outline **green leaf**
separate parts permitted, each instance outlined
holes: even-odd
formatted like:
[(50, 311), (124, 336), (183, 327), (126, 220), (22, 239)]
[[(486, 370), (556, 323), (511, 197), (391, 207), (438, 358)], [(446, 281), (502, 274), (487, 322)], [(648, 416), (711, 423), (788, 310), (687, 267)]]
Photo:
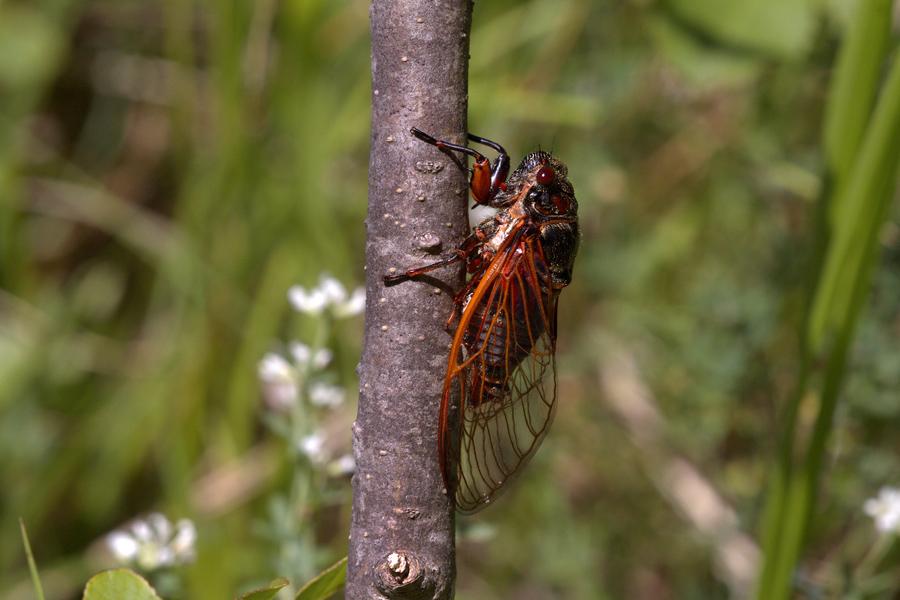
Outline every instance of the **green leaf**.
[(249, 592), (241, 596), (242, 600), (269, 600), (275, 596), (275, 594), (290, 583), (285, 577), (281, 577), (272, 581), (267, 587)]
[(323, 600), (340, 589), (346, 583), (346, 569), (347, 557), (345, 557), (321, 573), (302, 588), (295, 597), (295, 600)]
[(859, 3), (856, 14), (842, 43), (829, 93), (823, 127), (823, 138), (826, 157), (836, 187), (843, 185), (849, 176), (858, 152), (874, 104), (882, 74), (883, 65), (890, 49), (890, 40), (892, 0), (869, 0)]
[(124, 568), (100, 572), (89, 580), (84, 591), (83, 600), (161, 600), (157, 593), (148, 582), (132, 570)]

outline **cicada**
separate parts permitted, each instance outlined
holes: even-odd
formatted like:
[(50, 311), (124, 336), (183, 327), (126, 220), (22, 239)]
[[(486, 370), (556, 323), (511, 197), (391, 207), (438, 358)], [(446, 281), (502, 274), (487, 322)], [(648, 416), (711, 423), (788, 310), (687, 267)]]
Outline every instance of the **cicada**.
[(476, 150), (437, 139), (413, 127), (412, 135), (447, 152), (457, 152), (474, 157), (470, 186), (475, 203), (498, 209), (495, 215), (479, 223), (459, 248), (436, 263), (383, 278), (386, 283), (398, 282), (464, 260), (469, 278), (457, 295), (448, 326), (456, 324), (443, 388), (438, 435), (438, 450), (444, 482), (460, 513), (479, 511), (503, 492), (531, 459), (547, 433), (556, 409), (557, 381), (555, 361), (558, 295), (571, 281), (574, 261), (580, 240), (574, 191), (567, 177), (567, 167), (550, 153), (539, 150), (528, 155), (510, 175), (510, 158), (500, 144), (469, 134), (468, 140), (492, 148), (500, 154), (492, 163)]

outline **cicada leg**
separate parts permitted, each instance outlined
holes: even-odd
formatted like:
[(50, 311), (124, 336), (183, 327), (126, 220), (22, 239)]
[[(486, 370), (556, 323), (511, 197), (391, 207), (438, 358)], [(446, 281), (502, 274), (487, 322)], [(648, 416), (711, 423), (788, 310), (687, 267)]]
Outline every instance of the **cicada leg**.
[(496, 143), (471, 134), (467, 135), (472, 141), (486, 145), (498, 151), (499, 155), (493, 164), (482, 154), (473, 149), (437, 139), (416, 128), (411, 128), (411, 133), (421, 140), (442, 149), (457, 151), (472, 156), (475, 160), (472, 170), (470, 186), (473, 197), (477, 203), (485, 205), (490, 204), (500, 190), (505, 190), (505, 182), (509, 172), (510, 164), (510, 159), (503, 147)]
[(465, 258), (465, 255), (458, 249), (455, 254), (449, 256), (442, 260), (423, 267), (408, 270), (403, 273), (395, 275), (386, 275), (382, 278), (384, 283), (388, 284), (400, 282), (447, 266)]
[(479, 270), (490, 260), (491, 254), (485, 252), (483, 248), (484, 243), (496, 228), (496, 219), (483, 222), (478, 225), (473, 233), (465, 239), (463, 243), (448, 256), (437, 262), (394, 275), (386, 275), (382, 278), (384, 283), (389, 284), (396, 283), (438, 269), (448, 266), (461, 260), (465, 260), (467, 272), (471, 274)]
[[(386, 275), (382, 277), (384, 284), (394, 284), (450, 265), (461, 260), (465, 260), (468, 273), (472, 273), (481, 268), (484, 263), (480, 257), (481, 255), (480, 249), (484, 242), (485, 237), (481, 226), (470, 236), (453, 253), (440, 261), (421, 267), (408, 270), (406, 272), (394, 275)], [(472, 287), (474, 280), (470, 280), (459, 292), (455, 299), (454, 309), (447, 321), (447, 328), (458, 315), (465, 297)]]

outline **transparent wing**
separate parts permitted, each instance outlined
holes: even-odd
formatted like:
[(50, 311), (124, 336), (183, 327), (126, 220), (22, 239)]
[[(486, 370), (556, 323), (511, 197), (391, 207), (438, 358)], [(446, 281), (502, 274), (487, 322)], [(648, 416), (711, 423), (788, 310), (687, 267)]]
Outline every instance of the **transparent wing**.
[(556, 323), (556, 299), (550, 284), (548, 271), (537, 233), (521, 236), (494, 259), (468, 298), (454, 339), (443, 395), (439, 441), (442, 468), (448, 489), (454, 489), (457, 509), (465, 513), (478, 511), (503, 492), (529, 461), (545, 437), (554, 416), (556, 395), (555, 347)]

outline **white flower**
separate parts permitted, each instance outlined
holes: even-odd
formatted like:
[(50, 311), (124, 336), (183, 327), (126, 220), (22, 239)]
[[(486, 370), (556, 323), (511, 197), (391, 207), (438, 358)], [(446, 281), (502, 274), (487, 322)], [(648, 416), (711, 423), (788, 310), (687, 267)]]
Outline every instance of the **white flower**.
[(114, 531), (107, 536), (106, 543), (111, 552), (120, 563), (132, 565), (146, 571), (188, 563), (195, 559), (196, 528), (190, 519), (181, 519), (173, 526), (165, 516), (159, 513), (153, 513), (144, 520), (138, 519), (132, 523), (129, 531)]
[(295, 361), (298, 366), (306, 365), (310, 361), (312, 354), (311, 348), (305, 344), (298, 342), (292, 342), (289, 347), (291, 353)]
[(294, 342), (290, 344), (290, 351), (298, 367), (304, 367), (311, 363), (316, 370), (322, 370), (328, 365), (333, 357), (333, 352), (326, 348), (319, 349), (314, 354), (310, 347), (300, 342)]
[(320, 275), (320, 288), (330, 304), (337, 305), (344, 303), (347, 298), (347, 292), (343, 285), (335, 278), (327, 274)]
[(900, 533), (900, 489), (886, 486), (881, 488), (877, 498), (872, 498), (865, 501), (863, 505), (863, 512), (874, 519), (875, 526), (878, 531), (885, 533)]
[(341, 282), (327, 273), (323, 273), (320, 277), (319, 286), (308, 291), (303, 286), (295, 285), (288, 290), (288, 300), (297, 311), (316, 316), (320, 315), (326, 310), (330, 308), (337, 319), (356, 315), (361, 313), (365, 306), (365, 291), (362, 287), (355, 289), (349, 299), (345, 288)]
[(334, 386), (323, 383), (314, 383), (310, 385), (309, 392), (310, 401), (314, 406), (323, 407), (334, 407), (343, 403), (346, 398), (346, 392), (341, 386)]
[(301, 452), (308, 457), (313, 464), (319, 466), (325, 463), (326, 458), (324, 448), (325, 439), (321, 432), (317, 432), (299, 439), (298, 446)]
[(155, 555), (148, 554), (150, 557), (145, 568), (148, 570), (155, 568), (162, 568), (174, 566), (176, 563), (176, 556), (173, 550), (167, 546), (163, 546), (155, 549), (154, 551)]
[(183, 559), (192, 561), (195, 557), (195, 546), (197, 538), (196, 527), (190, 519), (182, 518), (175, 525), (176, 533), (172, 538), (169, 546), (175, 554)]
[(344, 475), (351, 474), (355, 471), (355, 461), (352, 454), (346, 454), (328, 463), (326, 470), (328, 474), (335, 477)]
[(147, 517), (147, 522), (151, 530), (153, 538), (160, 540), (168, 540), (172, 534), (173, 526), (163, 514), (159, 513), (152, 513)]
[(333, 353), (330, 349), (325, 348), (318, 350), (312, 360), (313, 367), (318, 370), (322, 370), (330, 363), (333, 358)]
[(260, 362), (258, 366), (258, 374), (263, 386), (263, 394), (265, 403), (271, 410), (280, 412), (286, 410), (297, 401), (299, 394), (296, 370), (281, 356), (275, 353), (268, 353)]
[(132, 523), (131, 531), (138, 543), (147, 543), (153, 540), (153, 531), (150, 525), (147, 521), (137, 520)]
[(258, 374), (261, 380), (265, 382), (277, 382), (290, 381), (294, 380), (294, 371), (290, 364), (281, 355), (274, 353), (267, 353), (258, 365)]
[(299, 450), (308, 457), (314, 468), (322, 470), (331, 477), (337, 477), (352, 474), (355, 470), (355, 461), (352, 454), (346, 454), (336, 459), (330, 459), (330, 454), (326, 447), (326, 438), (321, 430), (300, 439), (298, 443)]
[(316, 316), (321, 315), (324, 311), (328, 304), (328, 299), (324, 292), (319, 288), (315, 288), (308, 292), (301, 286), (295, 285), (288, 289), (288, 298), (290, 303), (297, 311)]
[(338, 306), (334, 309), (335, 316), (340, 318), (354, 316), (362, 313), (365, 308), (366, 295), (364, 287), (358, 287), (353, 292), (349, 300)]
[(115, 531), (107, 535), (106, 543), (116, 560), (122, 563), (129, 563), (137, 556), (140, 546), (138, 540), (132, 535), (119, 531)]

